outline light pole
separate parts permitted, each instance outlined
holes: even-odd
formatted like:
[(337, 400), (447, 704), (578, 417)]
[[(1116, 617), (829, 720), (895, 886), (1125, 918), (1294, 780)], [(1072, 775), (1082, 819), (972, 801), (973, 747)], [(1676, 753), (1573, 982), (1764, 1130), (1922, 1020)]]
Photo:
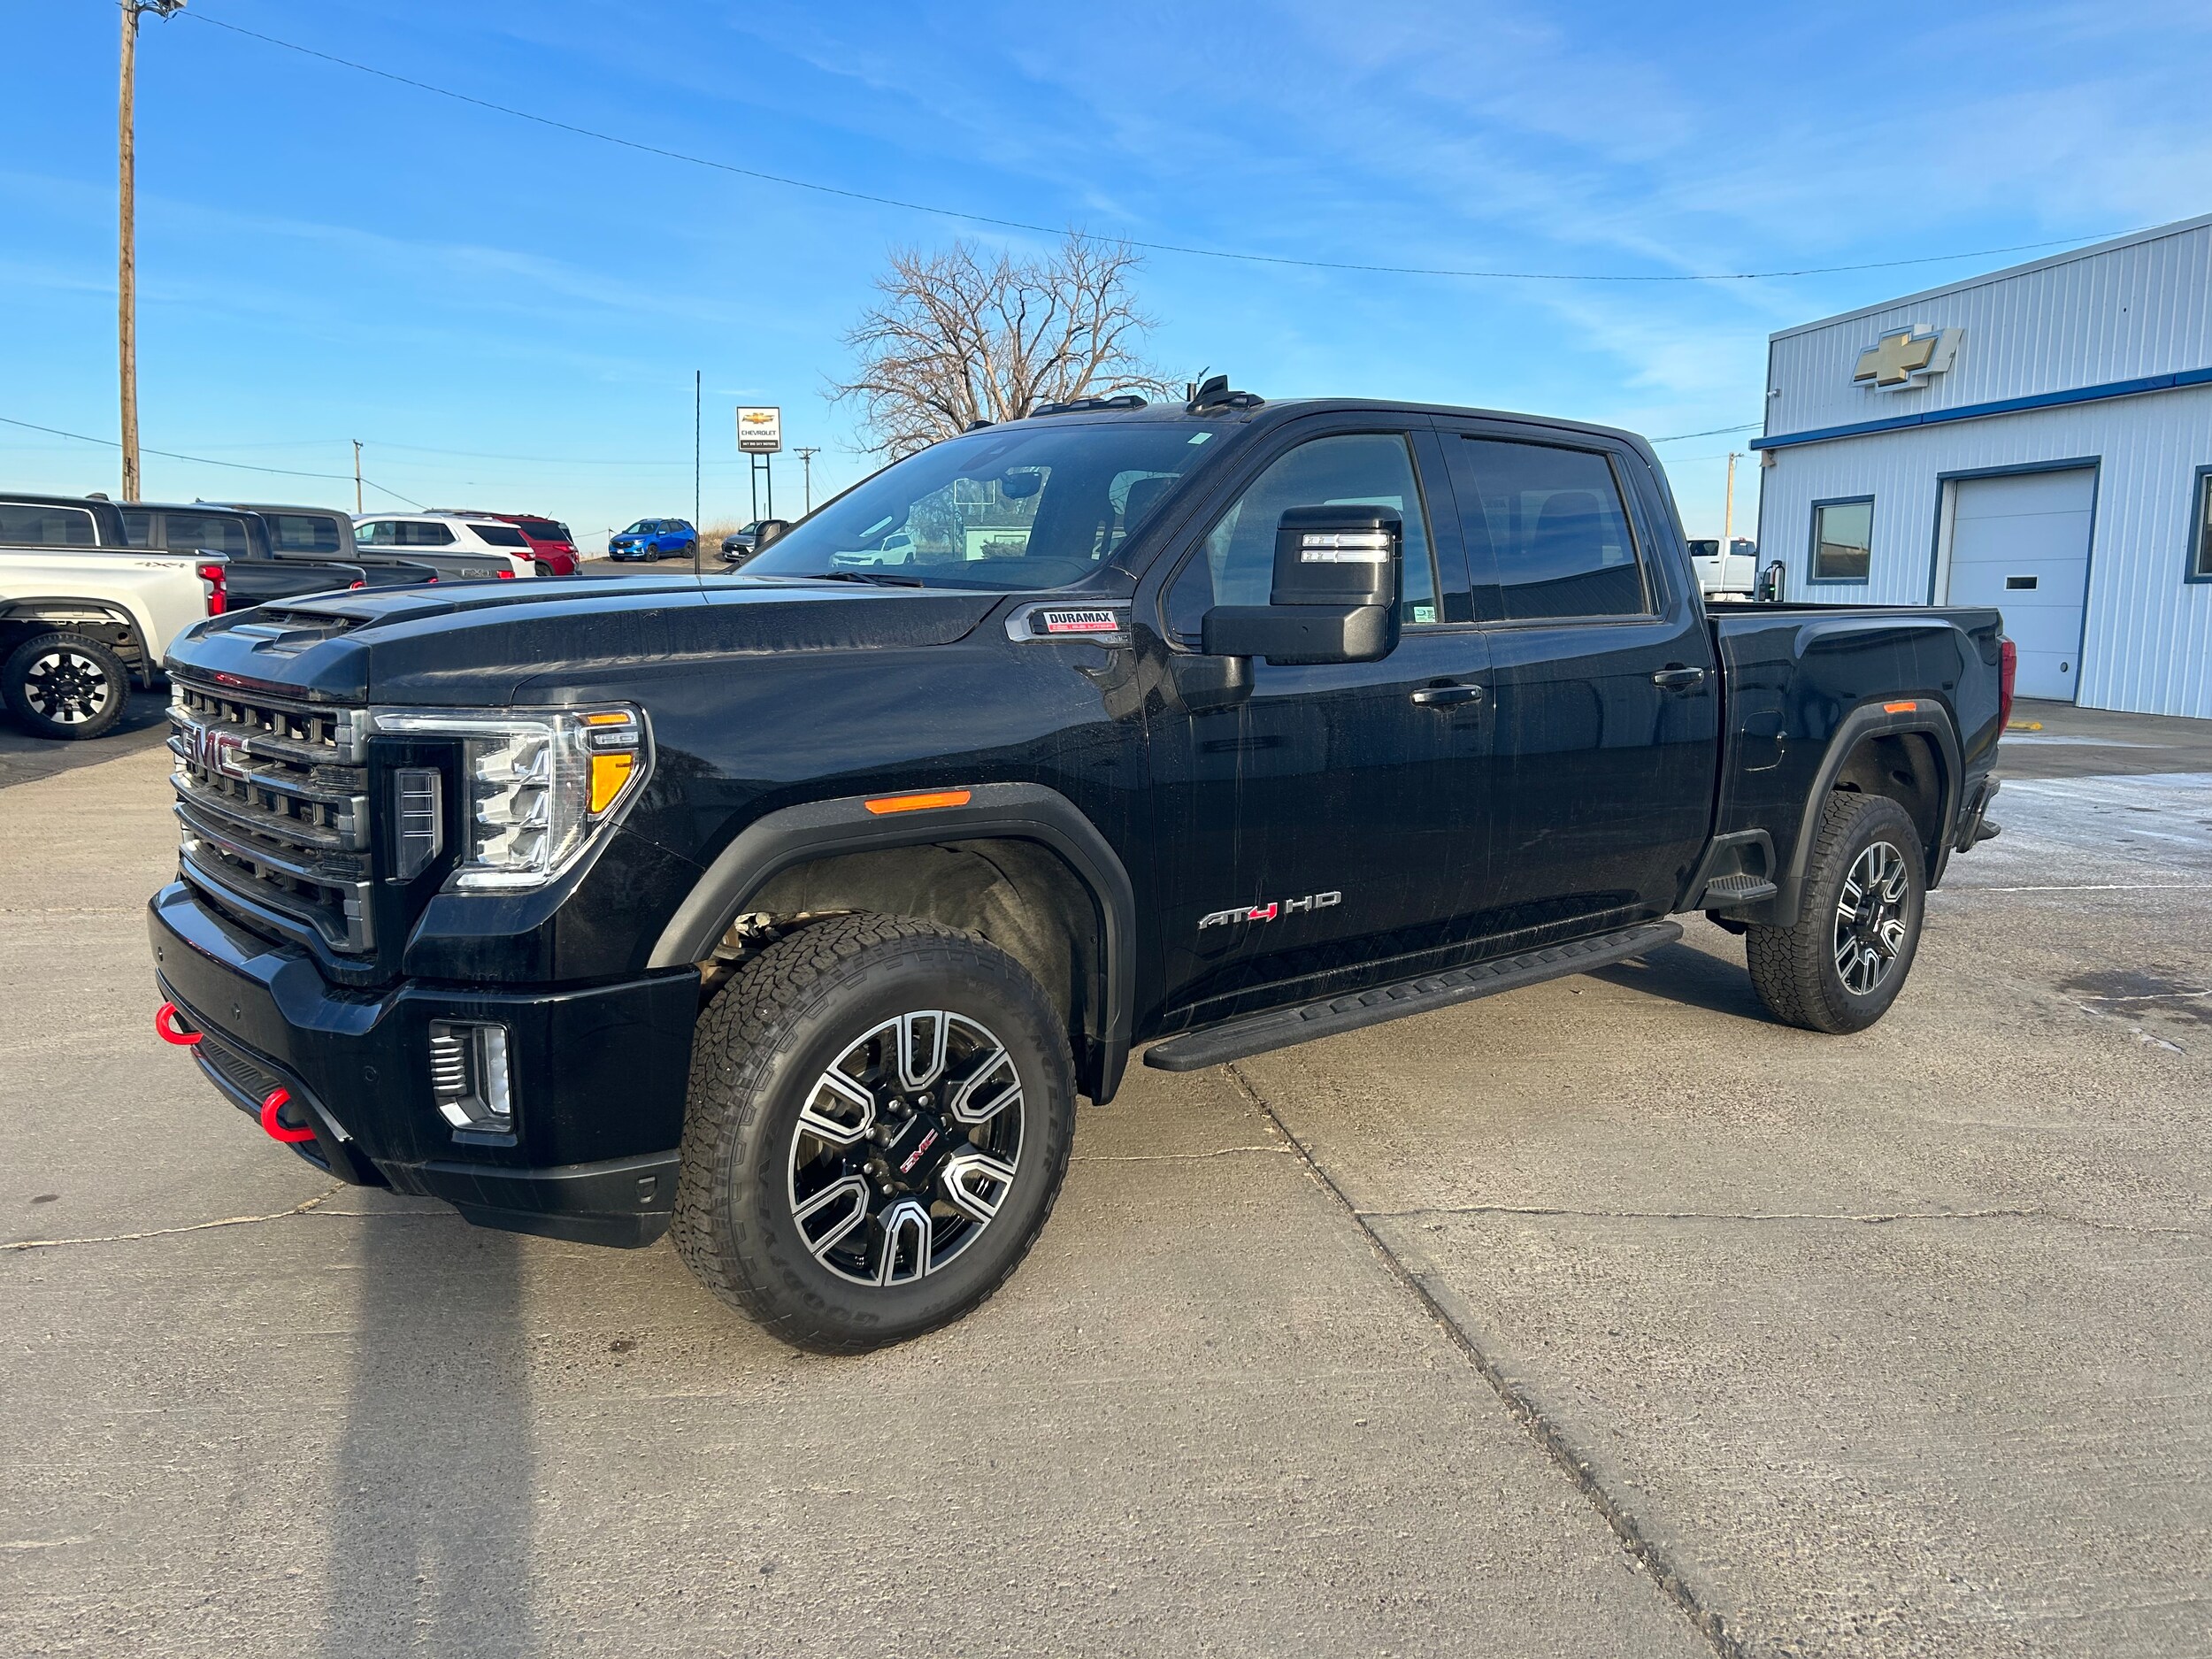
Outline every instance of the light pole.
[(119, 349), (123, 499), (138, 500), (142, 494), (136, 381), (134, 213), (134, 90), (136, 44), (140, 15), (150, 11), (165, 19), (181, 9), (186, 0), (119, 0), (122, 13), (119, 109)]

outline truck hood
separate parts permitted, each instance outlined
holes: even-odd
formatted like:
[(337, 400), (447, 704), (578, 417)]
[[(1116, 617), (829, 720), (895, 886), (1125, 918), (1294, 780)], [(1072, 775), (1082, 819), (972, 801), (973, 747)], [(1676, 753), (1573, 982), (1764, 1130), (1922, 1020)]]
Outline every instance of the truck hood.
[(179, 637), (166, 660), (177, 671), (319, 701), (496, 707), (514, 702), (525, 683), (549, 673), (603, 680), (609, 670), (776, 653), (844, 652), (950, 644), (969, 634), (1004, 595), (795, 581), (769, 583), (720, 577), (705, 581), (687, 576), (495, 581), (336, 594), (210, 618)]

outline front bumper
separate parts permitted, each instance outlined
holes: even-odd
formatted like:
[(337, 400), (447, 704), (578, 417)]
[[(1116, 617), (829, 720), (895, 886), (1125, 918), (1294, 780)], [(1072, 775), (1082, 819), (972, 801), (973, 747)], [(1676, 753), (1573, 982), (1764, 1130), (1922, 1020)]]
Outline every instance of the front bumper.
[[(348, 990), (324, 980), (306, 951), (247, 933), (202, 903), (188, 886), (173, 882), (150, 901), (150, 930), (160, 989), (201, 1040), (191, 1050), (204, 1073), (232, 1102), (256, 1113), (271, 1088), (282, 1087), (316, 1135), (295, 1148), (340, 1179), (449, 1201), (475, 1224), (611, 1246), (644, 1246), (664, 1232), (671, 1217), (698, 990), (696, 973), (686, 967), (590, 987), (527, 990), (406, 981), (380, 992)], [(496, 1137), (455, 1131), (436, 1109), (428, 1078), (428, 1022), (442, 1018), (499, 1021), (509, 1028), (515, 1094), (514, 1133)]]

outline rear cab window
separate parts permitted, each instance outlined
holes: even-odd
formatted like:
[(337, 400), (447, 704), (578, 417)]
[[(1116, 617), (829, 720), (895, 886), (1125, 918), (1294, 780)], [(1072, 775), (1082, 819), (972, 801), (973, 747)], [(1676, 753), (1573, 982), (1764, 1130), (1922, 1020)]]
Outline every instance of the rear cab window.
[(96, 525), (89, 510), (41, 504), (0, 503), (0, 545), (78, 547), (97, 547)]
[(163, 543), (170, 550), (213, 551), (235, 558), (249, 558), (255, 553), (247, 521), (235, 516), (205, 512), (169, 511), (163, 513)]
[(274, 549), (280, 553), (334, 556), (342, 551), (343, 544), (335, 518), (323, 515), (288, 513), (265, 513)]

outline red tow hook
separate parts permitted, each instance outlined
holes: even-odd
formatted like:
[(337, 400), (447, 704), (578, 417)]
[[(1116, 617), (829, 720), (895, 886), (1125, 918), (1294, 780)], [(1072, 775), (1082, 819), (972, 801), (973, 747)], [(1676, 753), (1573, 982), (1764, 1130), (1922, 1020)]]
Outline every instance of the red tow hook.
[(315, 1131), (311, 1126), (290, 1127), (281, 1122), (278, 1113), (290, 1100), (288, 1090), (280, 1087), (272, 1090), (263, 1102), (259, 1112), (260, 1127), (273, 1140), (287, 1144), (295, 1144), (315, 1139)]
[(158, 1008), (154, 1018), (154, 1027), (157, 1035), (165, 1041), (175, 1046), (193, 1046), (202, 1041), (201, 1033), (182, 1027), (177, 1024), (179, 1011), (173, 1002), (165, 1002)]

